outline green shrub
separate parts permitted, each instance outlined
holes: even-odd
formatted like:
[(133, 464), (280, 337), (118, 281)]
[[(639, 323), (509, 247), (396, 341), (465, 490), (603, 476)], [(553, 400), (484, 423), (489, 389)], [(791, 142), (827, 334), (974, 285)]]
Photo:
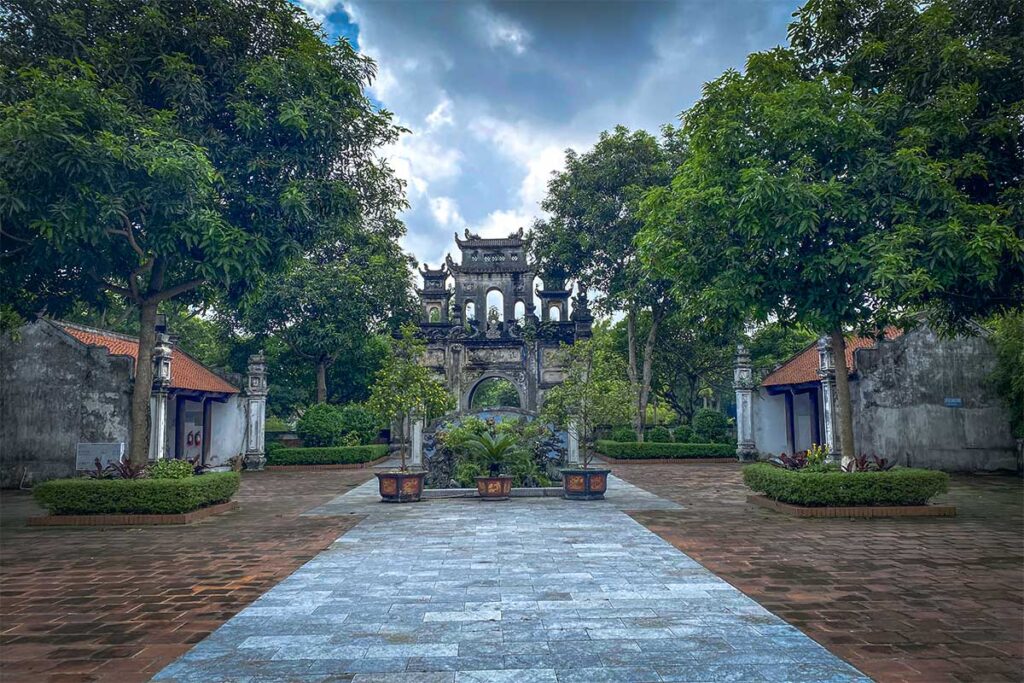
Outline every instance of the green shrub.
[(858, 472), (790, 470), (773, 466), (767, 463), (755, 463), (743, 469), (744, 482), (747, 486), (771, 499), (794, 504), (812, 506), (907, 505), (924, 505), (929, 499), (947, 490), (949, 477), (945, 472), (910, 468), (895, 468), (890, 470)]
[(636, 432), (630, 427), (623, 426), (614, 429), (611, 434), (611, 440), (618, 442), (636, 442)]
[(345, 426), (340, 410), (335, 406), (328, 404), (317, 404), (308, 408), (296, 424), (296, 431), (306, 447), (317, 447), (336, 446), (341, 443)]
[(215, 472), (196, 476), (174, 479), (151, 478), (130, 480), (120, 479), (63, 479), (44, 482), (33, 487), (33, 495), (37, 502), (53, 514), (60, 515), (93, 514), (171, 514), (182, 513), (230, 500), (239, 488), (240, 476), (237, 472)]
[(192, 464), (186, 460), (170, 459), (161, 459), (149, 465), (147, 469), (149, 477), (159, 479), (181, 479), (194, 476), (194, 468)]
[(380, 419), (367, 406), (357, 403), (348, 403), (340, 409), (343, 435), (354, 434), (359, 441), (353, 445), (362, 445), (369, 444), (377, 438), (381, 428)]
[(672, 439), (671, 432), (667, 428), (660, 426), (656, 426), (649, 430), (646, 436), (647, 441), (655, 443), (671, 443)]
[(596, 448), (598, 452), (608, 457), (624, 459), (701, 458), (718, 458), (735, 456), (735, 447), (727, 444), (677, 443), (626, 443), (607, 441), (597, 441)]
[(683, 425), (676, 428), (673, 432), (673, 438), (676, 443), (691, 443), (694, 439), (693, 429), (687, 425)]
[(700, 409), (693, 418), (692, 428), (695, 440), (704, 443), (726, 443), (730, 439), (728, 419), (725, 415), (717, 411), (709, 409)]
[(360, 446), (319, 447), (299, 448), (279, 448), (267, 454), (267, 465), (316, 465), (365, 463), (387, 455), (389, 448), (385, 445), (368, 445)]
[(283, 420), (275, 416), (269, 416), (266, 420), (264, 429), (266, 433), (285, 433), (291, 431), (291, 427)]

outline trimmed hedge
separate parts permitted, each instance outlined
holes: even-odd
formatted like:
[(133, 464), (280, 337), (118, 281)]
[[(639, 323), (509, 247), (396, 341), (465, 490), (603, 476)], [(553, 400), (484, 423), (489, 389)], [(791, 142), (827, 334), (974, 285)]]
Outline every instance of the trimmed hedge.
[(613, 458), (624, 459), (713, 458), (732, 457), (736, 455), (736, 450), (734, 446), (727, 444), (693, 443), (622, 442), (606, 441), (601, 440), (596, 443), (596, 450), (603, 455)]
[(279, 448), (267, 454), (267, 465), (316, 465), (365, 463), (387, 455), (388, 451), (388, 445), (367, 445), (359, 446), (294, 448)]
[(945, 472), (911, 468), (896, 468), (884, 471), (854, 472), (849, 473), (840, 471), (814, 472), (784, 469), (765, 463), (757, 463), (743, 468), (744, 481), (747, 486), (771, 499), (793, 504), (810, 506), (923, 505), (934, 496), (947, 491), (949, 478)]
[(144, 479), (60, 479), (43, 482), (33, 487), (33, 495), (38, 503), (54, 515), (123, 514), (174, 514), (187, 512), (230, 500), (240, 486), (240, 475), (235, 472), (215, 472), (197, 476), (175, 479), (148, 478)]

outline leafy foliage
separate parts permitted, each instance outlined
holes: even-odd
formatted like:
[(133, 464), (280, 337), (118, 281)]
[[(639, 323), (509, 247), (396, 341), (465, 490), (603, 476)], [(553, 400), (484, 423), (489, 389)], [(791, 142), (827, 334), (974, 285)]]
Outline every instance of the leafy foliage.
[[(394, 340), (389, 353), (373, 384), (368, 405), (385, 423), (405, 422), (409, 425), (416, 414), (421, 415), (425, 419), (442, 414), (453, 405), (453, 398), (442, 382), (434, 377), (430, 371), (419, 362), (425, 349), (425, 342), (416, 336), (416, 327), (410, 323), (402, 327), (400, 338)], [(404, 442), (400, 451), (402, 471), (406, 469), (406, 452)]]
[(485, 421), (473, 415), (461, 419), (458, 424), (448, 424), (436, 433), (436, 450), (429, 464), (432, 485), (444, 487), (452, 482), (461, 487), (475, 487), (475, 477), (492, 474), (491, 464), (498, 464), (502, 474), (513, 476), (513, 485), (519, 487), (549, 486), (551, 482), (550, 470), (556, 468), (561, 456), (560, 447), (553, 432), (539, 421), (507, 420), (497, 423), (492, 419)]
[(695, 440), (704, 443), (725, 443), (730, 440), (730, 434), (728, 418), (723, 414), (717, 411), (709, 409), (701, 409), (695, 414), (692, 425)]
[(886, 471), (892, 469), (896, 466), (896, 461), (889, 459), (879, 457), (876, 455), (869, 455), (861, 454), (854, 458), (850, 458), (842, 467), (842, 471), (849, 472)]
[(670, 430), (661, 426), (651, 428), (648, 432), (647, 440), (654, 443), (664, 443), (672, 441), (672, 436)]
[(490, 378), (485, 380), (473, 391), (471, 410), (478, 410), (504, 406), (513, 407), (520, 407), (519, 395), (514, 385), (508, 380), (501, 378)]
[(181, 479), (194, 476), (194, 467), (188, 460), (168, 459), (164, 458), (149, 465), (147, 469), (149, 478), (160, 479)]
[(619, 442), (631, 442), (635, 441), (635, 433), (633, 429), (629, 427), (616, 427), (611, 434), (611, 440)]
[(336, 407), (329, 404), (322, 403), (313, 406), (306, 410), (296, 425), (296, 432), (303, 442), (303, 446), (312, 447), (335, 446), (340, 444), (345, 433), (345, 423), (340, 410)]
[(177, 478), (119, 479), (66, 479), (43, 482), (33, 487), (33, 495), (37, 502), (52, 514), (60, 515), (111, 514), (171, 514), (182, 513), (230, 500), (240, 486), (240, 475), (235, 472), (216, 472), (194, 477)]
[(147, 464), (140, 465), (130, 460), (126, 459), (125, 460), (112, 462), (108, 465), (107, 471), (111, 474), (111, 478), (129, 480), (146, 478), (148, 474)]
[(766, 463), (756, 463), (743, 468), (744, 484), (774, 500), (800, 505), (821, 506), (892, 505), (923, 505), (931, 498), (947, 490), (949, 475), (940, 471), (906, 468), (899, 468), (883, 471), (856, 472), (791, 470), (778, 468)]
[(624, 370), (618, 357), (595, 339), (580, 340), (570, 347), (561, 347), (562, 361), (565, 366), (565, 379), (561, 384), (547, 391), (541, 413), (541, 420), (567, 429), (574, 426), (578, 433), (583, 465), (587, 466), (592, 458), (592, 448), (595, 426), (601, 424), (620, 424), (630, 419), (633, 407), (632, 392), (628, 382), (624, 378)]
[(267, 465), (314, 465), (353, 464), (369, 462), (388, 455), (388, 447), (384, 445), (363, 445), (359, 446), (284, 448), (278, 448), (267, 453)]
[(364, 404), (351, 403), (341, 407), (340, 414), (343, 435), (353, 435), (358, 443), (363, 445), (368, 444), (375, 440), (380, 432), (381, 428), (380, 418)]
[(622, 459), (657, 459), (680, 458), (724, 458), (736, 456), (736, 450), (734, 446), (726, 444), (694, 443), (679, 443), (615, 442), (602, 440), (596, 443), (596, 450), (603, 455), (613, 458)]
[(693, 429), (688, 425), (682, 425), (673, 430), (673, 438), (676, 443), (688, 443), (694, 441), (694, 436)]
[(992, 337), (997, 353), (997, 360), (992, 379), (996, 389), (1002, 397), (1009, 410), (1012, 432), (1018, 438), (1024, 438), (1024, 311), (1009, 313), (996, 319), (994, 323), (995, 330)]

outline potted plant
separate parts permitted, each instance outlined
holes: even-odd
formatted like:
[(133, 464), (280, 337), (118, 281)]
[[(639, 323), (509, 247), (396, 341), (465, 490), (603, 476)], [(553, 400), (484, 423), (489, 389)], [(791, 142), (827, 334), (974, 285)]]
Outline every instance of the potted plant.
[[(441, 382), (433, 377), (429, 370), (419, 363), (426, 344), (417, 337), (415, 325), (404, 325), (399, 338), (394, 341), (371, 389), (369, 403), (370, 409), (388, 423), (402, 424), (402, 433), (406, 436), (415, 418), (442, 412), (451, 404), (451, 397)], [(381, 502), (403, 503), (420, 501), (422, 495), (425, 472), (421, 470), (410, 470), (407, 465), (407, 438), (403, 438), (399, 445), (400, 469), (377, 473)]]
[(578, 439), (580, 464), (562, 468), (563, 493), (566, 499), (581, 500), (592, 500), (604, 498), (610, 469), (592, 467), (594, 434), (596, 424), (620, 424), (630, 421), (635, 401), (620, 360), (615, 354), (593, 339), (578, 341), (571, 347), (564, 347), (561, 360), (565, 371), (565, 381), (547, 392), (542, 412), (543, 418), (566, 429)]
[(500, 472), (508, 458), (520, 454), (520, 447), (514, 434), (508, 433), (498, 434), (489, 429), (483, 433), (471, 437), (462, 444), (464, 451), (481, 465), (487, 469), (488, 474), (475, 477), (478, 494), (481, 499), (490, 501), (507, 500), (511, 494), (513, 476)]

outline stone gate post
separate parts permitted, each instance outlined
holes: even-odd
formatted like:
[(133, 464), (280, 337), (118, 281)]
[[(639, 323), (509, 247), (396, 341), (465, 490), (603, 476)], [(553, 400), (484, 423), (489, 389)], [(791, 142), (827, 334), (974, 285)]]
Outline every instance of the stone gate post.
[(734, 370), (734, 386), (736, 394), (737, 414), (736, 418), (737, 432), (737, 458), (743, 462), (757, 461), (758, 455), (754, 433), (753, 408), (753, 376), (749, 353), (742, 344), (737, 346), (737, 353)]
[(825, 445), (829, 448), (829, 460), (841, 465), (843, 456), (839, 439), (838, 409), (836, 403), (836, 376), (835, 361), (829, 337), (822, 337), (818, 342), (819, 367), (817, 373), (821, 381), (822, 391), (821, 395)]
[(409, 466), (414, 469), (422, 469), (423, 465), (423, 433), (424, 421), (421, 415), (413, 418), (411, 429)]
[(577, 465), (581, 463), (579, 436), (578, 426), (574, 421), (570, 421), (567, 427), (567, 446), (566, 465)]
[(266, 462), (265, 451), (265, 432), (267, 385), (266, 360), (263, 354), (260, 352), (249, 357), (246, 393), (246, 422), (247, 428), (246, 441), (246, 451), (244, 457), (245, 468), (251, 470), (262, 470)]
[(149, 458), (154, 461), (166, 458), (167, 436), (167, 407), (171, 374), (172, 349), (169, 335), (162, 333), (158, 333), (153, 351), (153, 381), (151, 397), (151, 426)]

